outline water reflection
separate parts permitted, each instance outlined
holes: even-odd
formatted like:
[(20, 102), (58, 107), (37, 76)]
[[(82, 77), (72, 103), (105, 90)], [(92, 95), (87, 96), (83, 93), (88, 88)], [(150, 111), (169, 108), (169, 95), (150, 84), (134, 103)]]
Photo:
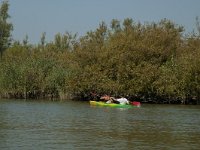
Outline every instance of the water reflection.
[(184, 107), (180, 106), (164, 105), (144, 105), (140, 108), (127, 109), (123, 109), (103, 107), (91, 107), (88, 103), (82, 102), (36, 102), (0, 101), (0, 149), (71, 149), (91, 149), (95, 150), (109, 149), (113, 150), (120, 149), (198, 149), (200, 145), (197, 141), (200, 141), (200, 130), (198, 127), (200, 123), (199, 115), (200, 115), (199, 106), (188, 106)]

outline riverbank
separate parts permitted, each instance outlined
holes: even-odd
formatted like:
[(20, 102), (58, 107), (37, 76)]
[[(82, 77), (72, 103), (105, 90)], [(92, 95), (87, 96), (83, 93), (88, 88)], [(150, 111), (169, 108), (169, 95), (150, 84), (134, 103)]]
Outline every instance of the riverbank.
[[(127, 97), (126, 98), (131, 101), (136, 101), (140, 102), (144, 104), (172, 104), (189, 105), (200, 105), (200, 100), (193, 98), (195, 99), (166, 99), (158, 98), (160, 99), (153, 98), (135, 97), (129, 97), (131, 96)], [(30, 101), (38, 101), (42, 100), (49, 101), (69, 101), (67, 100), (76, 101), (84, 101), (97, 100), (99, 101), (100, 99), (95, 98), (91, 96), (92, 95), (85, 97), (71, 96), (67, 95), (69, 96), (61, 97), (63, 98), (49, 96), (47, 97), (28, 98), (26, 99), (22, 97), (17, 97), (19, 98), (13, 97), (0, 97), (0, 100), (11, 100), (15, 99), (21, 101), (19, 100)]]

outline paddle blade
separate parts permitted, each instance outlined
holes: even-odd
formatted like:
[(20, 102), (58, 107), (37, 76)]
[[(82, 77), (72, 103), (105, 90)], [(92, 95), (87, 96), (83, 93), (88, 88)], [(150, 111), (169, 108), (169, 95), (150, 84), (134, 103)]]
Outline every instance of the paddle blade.
[(141, 103), (136, 101), (133, 101), (131, 104), (135, 106), (140, 107), (141, 105)]

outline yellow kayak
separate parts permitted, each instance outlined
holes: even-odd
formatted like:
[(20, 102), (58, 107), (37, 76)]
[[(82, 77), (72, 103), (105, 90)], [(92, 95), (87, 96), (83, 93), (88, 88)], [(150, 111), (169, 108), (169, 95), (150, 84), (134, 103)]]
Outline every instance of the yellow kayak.
[(90, 105), (95, 106), (104, 106), (109, 107), (122, 108), (129, 108), (136, 107), (138, 106), (130, 105), (125, 105), (113, 103), (107, 103), (100, 101), (90, 101)]

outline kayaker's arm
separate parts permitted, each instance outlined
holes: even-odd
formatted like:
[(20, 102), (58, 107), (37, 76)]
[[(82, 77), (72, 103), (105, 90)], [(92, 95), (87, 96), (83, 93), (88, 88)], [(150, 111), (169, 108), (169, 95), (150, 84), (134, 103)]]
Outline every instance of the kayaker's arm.
[(113, 102), (114, 103), (119, 104), (119, 100), (118, 102), (114, 97), (110, 97), (110, 98)]

